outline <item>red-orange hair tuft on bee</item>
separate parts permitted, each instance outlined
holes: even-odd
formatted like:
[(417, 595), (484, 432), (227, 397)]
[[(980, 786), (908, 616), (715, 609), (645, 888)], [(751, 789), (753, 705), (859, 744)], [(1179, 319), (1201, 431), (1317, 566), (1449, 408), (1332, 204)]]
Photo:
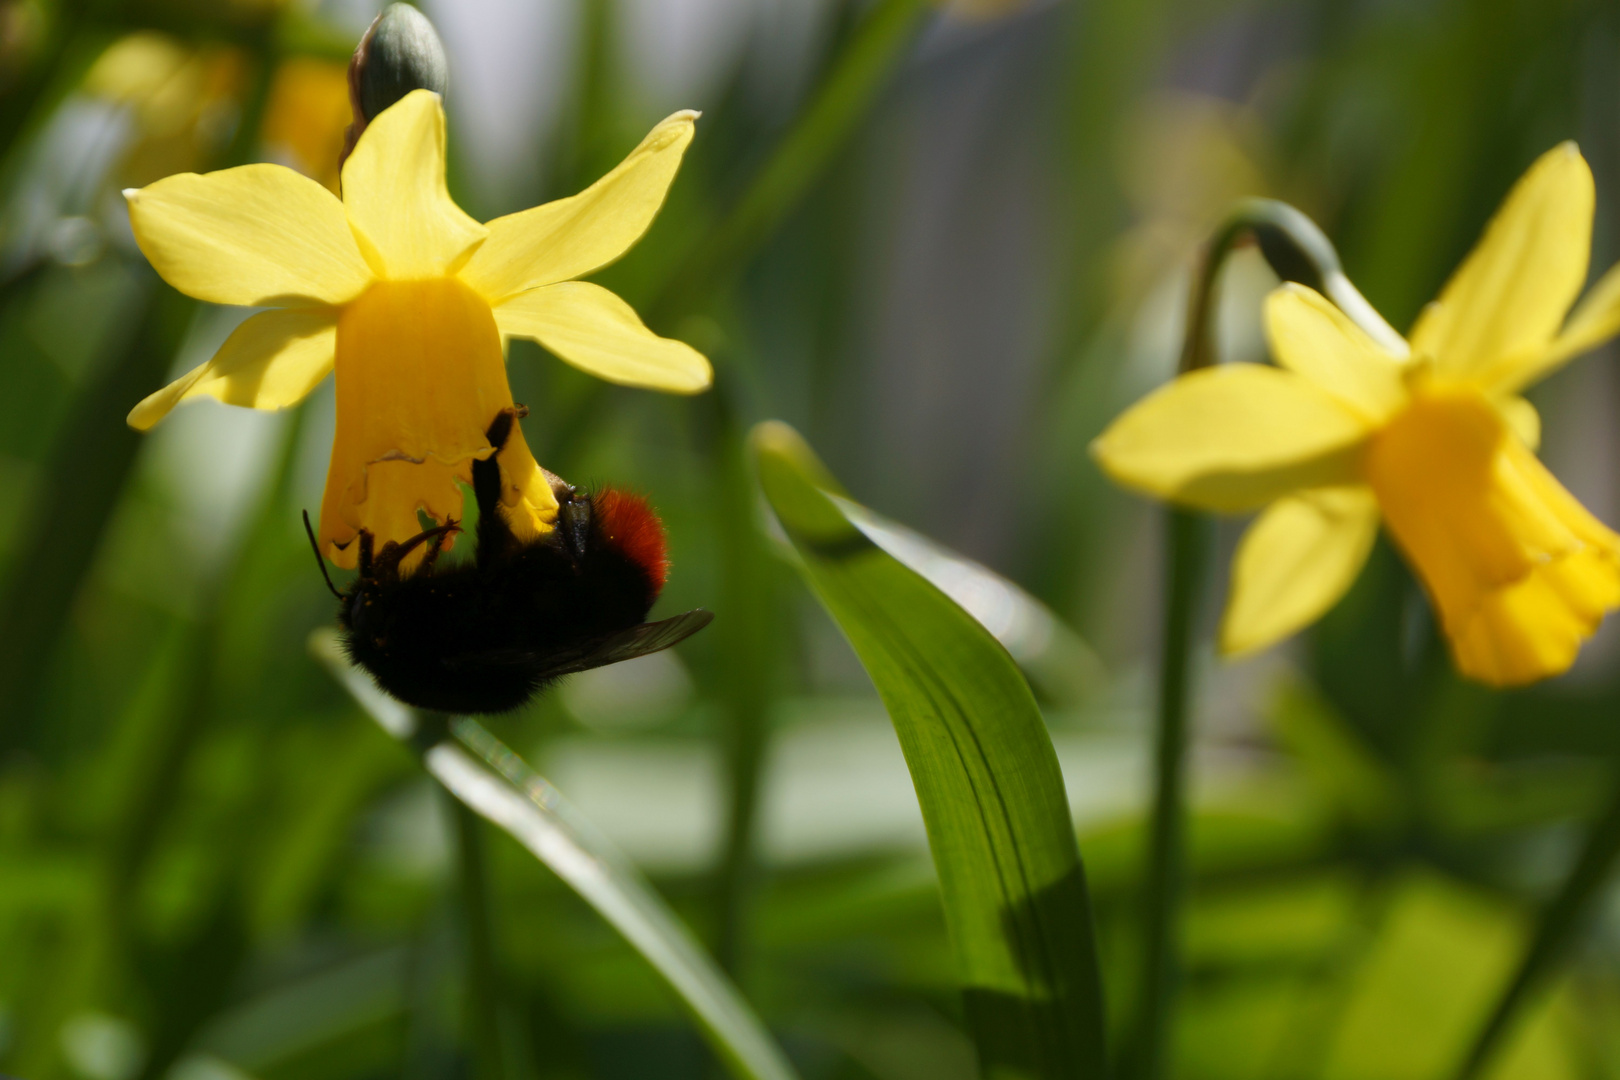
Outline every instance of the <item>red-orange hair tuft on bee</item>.
[(665, 535), (661, 522), (644, 497), (613, 489), (604, 489), (594, 496), (594, 515), (602, 537), (617, 548), (646, 573), (656, 593), (666, 582), (669, 567)]

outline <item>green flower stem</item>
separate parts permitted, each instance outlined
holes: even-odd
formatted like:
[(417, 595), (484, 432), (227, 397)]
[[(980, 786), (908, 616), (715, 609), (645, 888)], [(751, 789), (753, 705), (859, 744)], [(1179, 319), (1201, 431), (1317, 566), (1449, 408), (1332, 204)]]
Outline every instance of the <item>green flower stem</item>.
[(1609, 804), (1594, 823), (1576, 863), (1558, 891), (1539, 918), (1528, 948), (1456, 1074), (1458, 1080), (1471, 1080), (1481, 1074), (1503, 1042), (1520, 1013), (1553, 974), (1584, 927), (1597, 895), (1612, 877), (1620, 858), (1620, 786), (1618, 784)]
[(38, 700), (81, 582), (89, 568), (133, 466), (142, 437), (123, 423), (129, 408), (162, 381), (189, 325), (196, 304), (144, 271), (146, 293), (135, 329), (124, 351), (103, 364), (94, 382), (80, 392), (41, 471), (40, 491), (0, 588), (0, 699), (9, 703), (6, 722), (0, 726), (0, 758), (8, 751), (33, 747), (37, 743), (40, 704)]
[[(141, 732), (141, 751), (124, 784), (119, 813), (109, 836), (105, 923), (125, 964), (134, 961), (150, 943), (141, 941), (131, 920), (137, 893), (150, 872), (164, 832), (176, 814), (186, 787), (183, 781), (209, 734), (222, 719), (218, 694), (227, 627), (239, 623), (232, 610), (251, 589), (256, 569), (272, 563), (287, 539), (288, 513), (307, 410), (299, 408), (288, 417), (271, 479), (215, 579), (205, 582), (200, 614), (182, 630), (178, 643), (180, 681), (174, 701)], [(154, 1080), (167, 1074), (197, 1031), (213, 1016), (212, 1008), (201, 1003), (223, 1000), (243, 958), (228, 947), (212, 951), (210, 964), (193, 967), (190, 979), (197, 1008), (172, 1007), (163, 1026), (154, 1031), (150, 1054), (136, 1080)], [(240, 878), (246, 849), (235, 849), (220, 862), (226, 878)], [(162, 982), (145, 986), (147, 993), (161, 992)]]
[(1167, 516), (1166, 600), (1164, 610), (1154, 773), (1154, 789), (1144, 911), (1144, 971), (1140, 1018), (1138, 1075), (1146, 1080), (1155, 1080), (1164, 1073), (1181, 970), (1179, 918), (1185, 887), (1185, 820), (1190, 662), (1198, 597), (1203, 593), (1207, 555), (1207, 524), (1196, 514), (1183, 510), (1170, 510)]
[(1227, 224), (1251, 231), (1272, 268), (1282, 278), (1312, 287), (1332, 301), (1376, 343), (1394, 355), (1403, 357), (1410, 353), (1406, 342), (1365, 299), (1344, 272), (1335, 248), (1317, 224), (1296, 208), (1276, 200), (1252, 199), (1241, 202)]
[[(1154, 787), (1144, 906), (1144, 965), (1135, 1072), (1144, 1080), (1157, 1080), (1165, 1069), (1180, 973), (1179, 917), (1185, 888), (1185, 810), (1191, 653), (1196, 631), (1196, 608), (1204, 587), (1207, 540), (1205, 523), (1193, 512), (1174, 508), (1167, 513), (1165, 582), (1154, 772)], [(1204, 252), (1193, 289), (1179, 370), (1183, 374), (1215, 363), (1213, 320), (1215, 285), (1224, 261), (1250, 224), (1240, 210), (1219, 229)]]
[[(189, 328), (197, 302), (174, 291), (142, 266), (145, 292), (135, 329), (121, 354), (102, 365), (95, 379), (80, 392), (41, 471), (40, 496), (0, 587), (0, 699), (10, 703), (6, 722), (0, 724), (0, 755), (36, 744), (40, 694), (81, 582), (89, 569), (132, 470), (144, 437), (127, 426), (125, 417), (132, 406), (161, 384)], [(263, 56), (258, 63), (258, 76), (244, 105), (242, 127), (221, 160), (227, 165), (249, 160), (270, 88), (271, 64)]]
[(116, 5), (109, 0), (78, 1), (59, 4), (47, 23), (47, 36), (38, 54), (11, 88), (0, 100), (0, 147), (5, 155), (0, 178), (9, 180), (12, 169), (26, 151), (25, 146), (67, 95), (77, 88), (83, 76), (114, 33), (105, 20), (109, 10)]
[[(637, 308), (649, 325), (667, 334), (720, 290), (757, 250), (767, 244), (850, 138), (901, 61), (932, 5), (926, 0), (879, 0), (834, 60), (830, 70), (760, 170), (750, 180), (728, 214), (690, 246), (669, 261)], [(611, 384), (594, 380), (546, 443), (551, 448), (568, 448), (595, 425), (616, 392)], [(594, 0), (587, 17), (597, 19)]]
[(757, 819), (782, 633), (778, 616), (778, 565), (757, 522), (753, 480), (746, 456), (746, 445), (731, 403), (720, 393), (709, 399), (721, 414), (712, 455), (720, 487), (719, 500), (723, 526), (719, 539), (722, 561), (721, 592), (723, 619), (717, 627), (722, 652), (736, 661), (718, 691), (726, 712), (722, 735), (728, 798), (725, 839), (715, 885), (719, 923), (715, 955), (721, 967), (735, 979), (743, 966), (757, 869)]
[(879, 0), (857, 28), (806, 108), (725, 217), (677, 267), (648, 311), (656, 323), (689, 312), (720, 286), (771, 237), (844, 146), (905, 54), (931, 5), (927, 0)]
[[(1154, 784), (1144, 908), (1144, 972), (1138, 1018), (1136, 1074), (1144, 1080), (1156, 1080), (1165, 1072), (1181, 969), (1178, 927), (1185, 889), (1186, 801), (1191, 654), (1196, 632), (1197, 607), (1206, 583), (1209, 540), (1206, 523), (1195, 512), (1174, 508), (1167, 513), (1166, 579), (1156, 733)], [(1382, 346), (1405, 355), (1405, 344), (1343, 274), (1335, 249), (1314, 222), (1292, 207), (1273, 200), (1254, 199), (1241, 202), (1215, 232), (1204, 251), (1192, 290), (1179, 370), (1181, 375), (1216, 363), (1214, 320), (1217, 282), (1224, 262), (1242, 239), (1252, 235), (1279, 276), (1318, 288)]]
[(504, 1080), (505, 1072), (500, 1026), (501, 999), (493, 939), (490, 883), (481, 818), (457, 798), (445, 796), (454, 817), (460, 909), (464, 935), (466, 986), (464, 1005), (464, 1036), (477, 1080)]

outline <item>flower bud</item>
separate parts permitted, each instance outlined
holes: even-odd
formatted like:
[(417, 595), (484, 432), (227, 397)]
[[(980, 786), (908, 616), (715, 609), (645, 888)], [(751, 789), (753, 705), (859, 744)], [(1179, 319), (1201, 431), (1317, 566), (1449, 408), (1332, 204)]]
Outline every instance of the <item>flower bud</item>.
[(351, 91), (359, 124), (365, 123), (415, 89), (428, 89), (443, 96), (448, 84), (448, 68), (444, 46), (431, 22), (416, 8), (404, 3), (392, 3), (379, 14), (357, 46), (350, 68)]
[(1281, 280), (1302, 284), (1319, 292), (1325, 292), (1324, 273), (1304, 247), (1284, 229), (1270, 223), (1255, 225), (1253, 232), (1263, 255), (1273, 271)]

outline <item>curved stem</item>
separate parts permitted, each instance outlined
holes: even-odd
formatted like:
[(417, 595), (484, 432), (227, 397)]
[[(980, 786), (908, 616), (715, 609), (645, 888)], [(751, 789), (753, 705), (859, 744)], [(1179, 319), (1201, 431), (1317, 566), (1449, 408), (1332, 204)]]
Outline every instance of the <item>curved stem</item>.
[[(1135, 1072), (1143, 1080), (1156, 1080), (1165, 1070), (1181, 970), (1179, 923), (1185, 888), (1186, 802), (1191, 666), (1198, 602), (1204, 591), (1208, 557), (1207, 525), (1197, 513), (1173, 508), (1167, 512), (1165, 586), (1156, 731), (1154, 788), (1144, 903), (1144, 973), (1138, 1019)], [(1382, 347), (1405, 356), (1406, 345), (1355, 288), (1344, 274), (1333, 246), (1317, 225), (1295, 208), (1274, 200), (1252, 199), (1241, 202), (1213, 234), (1202, 254), (1191, 292), (1178, 373), (1186, 374), (1217, 362), (1215, 339), (1216, 286), (1223, 264), (1241, 240), (1252, 234), (1279, 276), (1317, 287)]]
[[(1185, 810), (1191, 658), (1197, 601), (1203, 590), (1205, 551), (1204, 523), (1191, 511), (1174, 509), (1167, 512), (1165, 583), (1154, 767), (1154, 788), (1144, 908), (1144, 966), (1135, 1073), (1144, 1080), (1156, 1080), (1164, 1071), (1180, 974), (1179, 916), (1185, 885)], [(1203, 252), (1190, 297), (1179, 374), (1185, 374), (1215, 363), (1214, 326), (1215, 284), (1223, 263), (1250, 224), (1240, 209), (1217, 230)]]
[(1272, 199), (1249, 199), (1239, 204), (1227, 224), (1252, 231), (1268, 261), (1281, 278), (1310, 286), (1330, 299), (1375, 342), (1393, 355), (1404, 357), (1410, 353), (1407, 343), (1382, 317), (1355, 287), (1344, 273), (1335, 248), (1315, 222), (1294, 207)]
[(1543, 911), (1526, 952), (1456, 1073), (1458, 1080), (1466, 1080), (1481, 1075), (1519, 1015), (1563, 959), (1585, 923), (1595, 897), (1610, 880), (1620, 858), (1620, 786), (1616, 787), (1610, 802), (1593, 825), (1577, 861), (1558, 892)]

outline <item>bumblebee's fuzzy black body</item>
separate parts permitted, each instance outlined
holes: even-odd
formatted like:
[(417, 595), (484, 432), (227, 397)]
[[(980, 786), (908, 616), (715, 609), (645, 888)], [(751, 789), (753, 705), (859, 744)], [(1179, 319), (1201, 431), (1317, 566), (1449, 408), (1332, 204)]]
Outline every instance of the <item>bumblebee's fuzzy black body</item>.
[[(359, 577), (340, 596), (339, 620), (347, 653), (395, 698), (420, 708), (455, 713), (498, 713), (517, 708), (558, 676), (668, 647), (710, 621), (706, 612), (694, 612), (660, 624), (642, 623), (664, 583), (662, 529), (642, 502), (609, 491), (587, 496), (558, 481), (559, 512), (556, 530), (535, 541), (521, 541), (500, 512), (501, 477), (495, 454), (473, 465), (474, 492), (479, 508), (475, 560), (456, 566), (439, 567), (437, 557), (447, 535), (459, 529), (454, 521), (374, 553), (372, 535), (360, 533)], [(503, 446), (515, 421), (515, 410), (502, 410), (487, 432), (496, 450)], [(401, 559), (424, 543), (428, 553), (412, 572), (400, 573)]]

